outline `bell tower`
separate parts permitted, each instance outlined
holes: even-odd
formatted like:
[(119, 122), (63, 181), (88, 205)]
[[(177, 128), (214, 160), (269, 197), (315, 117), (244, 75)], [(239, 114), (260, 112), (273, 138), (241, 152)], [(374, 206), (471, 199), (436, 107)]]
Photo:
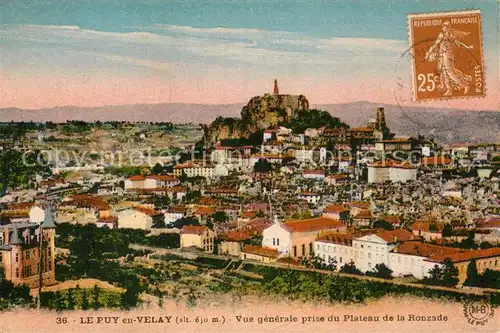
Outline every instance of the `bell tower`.
[(274, 88), (273, 92), (275, 95), (279, 95), (279, 90), (277, 80), (276, 78), (274, 81)]
[(385, 114), (384, 109), (383, 107), (379, 107), (377, 108), (376, 119), (376, 129), (380, 131), (382, 131), (387, 127), (385, 119)]

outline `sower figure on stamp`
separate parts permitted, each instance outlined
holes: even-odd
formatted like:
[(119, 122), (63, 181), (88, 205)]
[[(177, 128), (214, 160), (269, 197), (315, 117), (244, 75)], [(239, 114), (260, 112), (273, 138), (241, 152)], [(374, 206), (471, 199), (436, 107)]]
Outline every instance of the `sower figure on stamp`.
[(426, 54), (425, 59), (430, 62), (438, 60), (437, 69), (440, 79), (439, 87), (444, 91), (443, 96), (451, 96), (453, 91), (464, 89), (464, 94), (468, 94), (469, 85), (472, 80), (471, 76), (463, 73), (463, 72), (455, 67), (454, 55), (452, 50), (453, 44), (471, 50), (473, 49), (473, 45), (467, 45), (460, 41), (459, 39), (469, 35), (469, 32), (464, 32), (456, 29), (451, 26), (449, 21), (445, 21), (442, 26), (442, 30), (434, 43)]

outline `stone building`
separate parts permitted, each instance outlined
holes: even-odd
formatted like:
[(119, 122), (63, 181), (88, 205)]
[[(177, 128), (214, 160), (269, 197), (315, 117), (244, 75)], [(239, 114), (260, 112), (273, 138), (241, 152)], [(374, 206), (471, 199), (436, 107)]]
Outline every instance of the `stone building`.
[(51, 210), (49, 208), (45, 214), (42, 231), (43, 231), (42, 253), (40, 250), (40, 243), (41, 237), (39, 224), (26, 222), (20, 223), (11, 223), (0, 227), (0, 264), (3, 268), (6, 279), (18, 285), (25, 284), (31, 288), (35, 288), (39, 286), (40, 258), (41, 253), (43, 261), (41, 267), (43, 271), (42, 276), (43, 285), (51, 285), (56, 283), (55, 276), (54, 241), (56, 224), (54, 224)]

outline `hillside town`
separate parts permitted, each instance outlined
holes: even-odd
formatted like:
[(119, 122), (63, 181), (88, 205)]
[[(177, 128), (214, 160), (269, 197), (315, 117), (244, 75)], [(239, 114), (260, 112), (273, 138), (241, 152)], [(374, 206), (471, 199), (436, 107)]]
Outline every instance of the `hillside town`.
[[(275, 79), (273, 92), (253, 98), (243, 109), (241, 118), (217, 118), (210, 126), (194, 124), (102, 123), (16, 124), (17, 131), (9, 124), (2, 124), (1, 147), (3, 178), (0, 182), (0, 262), (6, 279), (17, 285), (26, 285), (33, 290), (60, 285), (58, 269), (72, 267), (75, 241), (85, 237), (70, 231), (99, 232), (99, 236), (140, 233), (143, 237), (130, 242), (130, 248), (143, 246), (143, 254), (120, 252), (113, 244), (115, 238), (110, 237), (102, 244), (119, 253), (117, 261), (126, 266), (124, 260), (159, 260), (162, 249), (171, 255), (218, 258), (227, 262), (229, 269), (250, 263), (281, 267), (297, 267), (457, 288), (500, 288), (500, 143), (458, 143), (444, 145), (422, 136), (402, 137), (388, 129), (383, 106), (376, 108), (364, 127), (353, 128), (323, 111), (310, 108), (306, 97), (282, 94)], [(454, 271), (450, 280), (443, 277), (446, 270)], [(87, 273), (86, 277), (100, 275)]]

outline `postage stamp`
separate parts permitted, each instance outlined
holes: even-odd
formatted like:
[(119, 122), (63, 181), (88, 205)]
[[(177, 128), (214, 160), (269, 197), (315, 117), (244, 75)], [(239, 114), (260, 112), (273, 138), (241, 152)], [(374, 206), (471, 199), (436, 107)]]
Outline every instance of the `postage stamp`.
[(408, 14), (409, 40), (412, 50), (412, 65), (413, 97), (414, 101), (468, 97), (481, 97), (485, 95), (481, 21), (481, 14), (480, 10), (462, 11), (434, 13)]
[(78, 1), (20, 0), (1, 2), (0, 18), (0, 333), (273, 332), (417, 332), (497, 332), (500, 318), (500, 128), (498, 64), (498, 0), (419, 0), (295, 1), (262, 0)]

